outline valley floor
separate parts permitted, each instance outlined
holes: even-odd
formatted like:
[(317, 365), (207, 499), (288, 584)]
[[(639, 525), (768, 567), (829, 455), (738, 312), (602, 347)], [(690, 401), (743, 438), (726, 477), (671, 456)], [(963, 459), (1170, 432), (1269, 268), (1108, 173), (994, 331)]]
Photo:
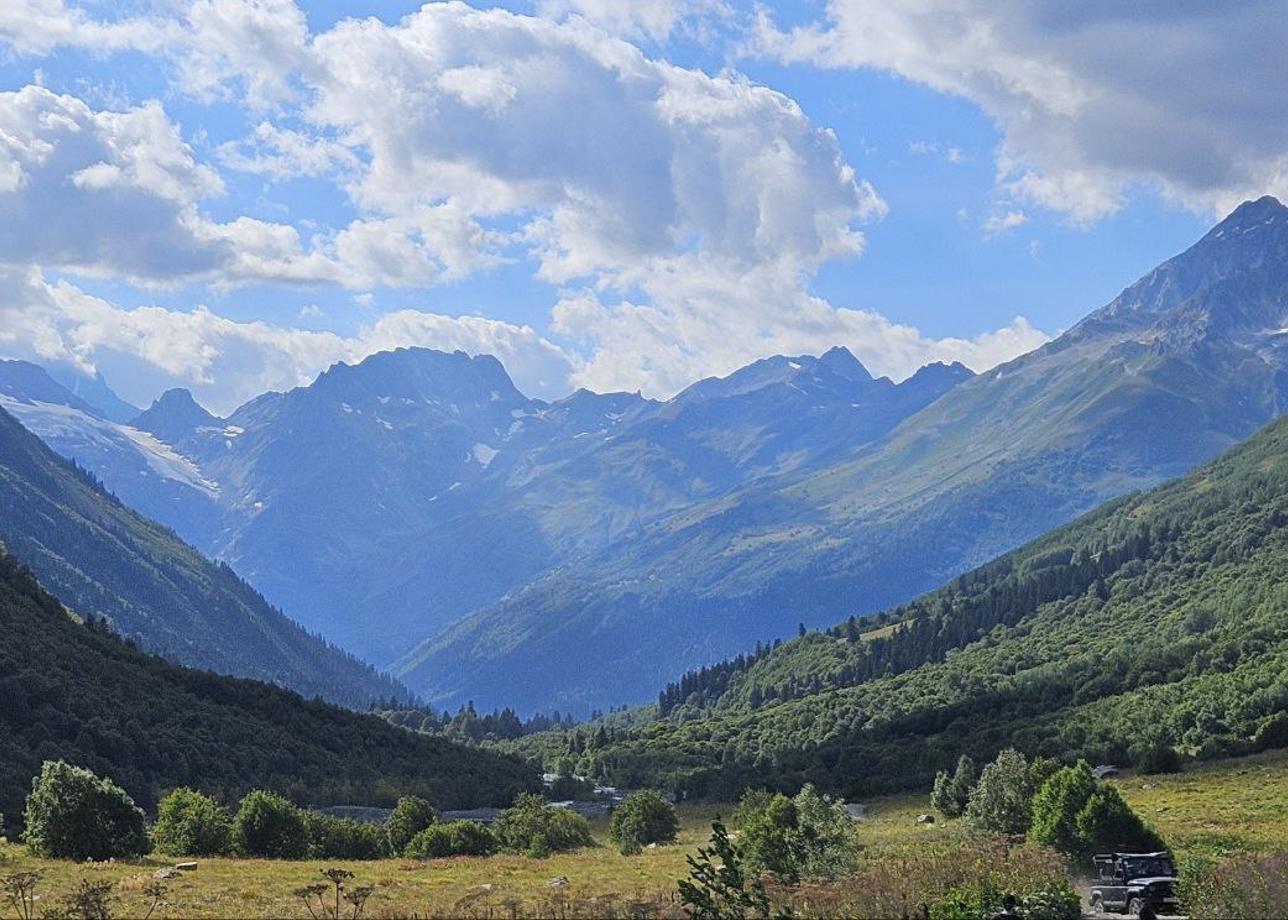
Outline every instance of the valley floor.
[[(365, 917), (650, 916), (684, 916), (674, 894), (677, 880), (687, 875), (685, 857), (706, 842), (713, 816), (732, 812), (732, 806), (682, 806), (682, 829), (677, 843), (646, 850), (639, 856), (623, 857), (608, 845), (539, 860), (518, 856), (417, 861), (403, 860), (345, 863), (355, 874), (354, 885), (375, 884)], [(1280, 751), (1248, 758), (1205, 764), (1175, 775), (1122, 777), (1114, 781), (1130, 804), (1165, 836), (1182, 861), (1191, 856), (1215, 857), (1288, 851), (1288, 752)], [(171, 882), (156, 918), (200, 918), (309, 917), (309, 912), (293, 890), (322, 880), (320, 871), (335, 863), (224, 859), (207, 859)], [(917, 825), (917, 815), (931, 811), (927, 794), (871, 800), (862, 828), (864, 884), (897, 883), (918, 865), (941, 864), (946, 867), (965, 853), (985, 860), (999, 845), (973, 836), (957, 821)], [(39, 914), (82, 879), (114, 882), (114, 916), (143, 916), (151, 900), (142, 892), (157, 869), (173, 864), (158, 857), (133, 862), (84, 865), (31, 858), (19, 845), (0, 846), (0, 878), (20, 871), (41, 870)], [(835, 886), (823, 886), (798, 895), (797, 910), (804, 916), (826, 912), (844, 896)], [(597, 840), (607, 841), (607, 821), (592, 823)], [(1068, 867), (1071, 878), (1078, 879), (1078, 867)]]

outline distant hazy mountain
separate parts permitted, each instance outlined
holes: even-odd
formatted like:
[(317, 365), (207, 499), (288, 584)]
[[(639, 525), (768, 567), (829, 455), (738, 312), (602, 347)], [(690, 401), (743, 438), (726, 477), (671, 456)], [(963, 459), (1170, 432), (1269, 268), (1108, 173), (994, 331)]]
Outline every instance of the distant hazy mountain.
[(166, 391), (145, 411), (132, 418), (129, 423), (132, 427), (152, 434), (161, 440), (170, 443), (181, 443), (206, 428), (223, 429), (220, 420), (198, 404), (187, 389), (177, 388)]
[(394, 681), (309, 633), (274, 609), (227, 567), (208, 561), (170, 532), (122, 505), (84, 472), (56, 455), (8, 413), (0, 409), (0, 543), (80, 616), (106, 619), (117, 633), (180, 664), (278, 683), (307, 696), (319, 695), (344, 704), (360, 707), (375, 699), (406, 695)]
[(1272, 197), (1244, 204), (1190, 249), (1156, 269), (1064, 335), (1036, 351), (954, 387), (874, 442), (857, 442), (823, 467), (756, 479), (742, 488), (651, 523), (632, 536), (552, 571), (438, 634), (401, 664), (408, 683), (444, 701), (586, 708), (642, 699), (685, 668), (742, 650), (757, 638), (782, 634), (800, 621), (814, 625), (896, 604), (1114, 497), (1177, 475), (1226, 449), (1283, 410), (1288, 394), (1288, 210)]
[(122, 398), (112, 390), (101, 373), (97, 372), (92, 377), (69, 365), (55, 364), (47, 368), (50, 376), (75, 396), (94, 409), (99, 415), (111, 421), (124, 424), (139, 414), (139, 409)]
[(149, 430), (119, 424), (54, 380), (43, 368), (24, 361), (0, 361), (0, 405), (59, 454), (94, 472), (110, 491), (140, 513), (173, 528), (195, 543), (206, 543), (219, 528), (223, 513), (217, 484), (208, 479), (192, 461)]

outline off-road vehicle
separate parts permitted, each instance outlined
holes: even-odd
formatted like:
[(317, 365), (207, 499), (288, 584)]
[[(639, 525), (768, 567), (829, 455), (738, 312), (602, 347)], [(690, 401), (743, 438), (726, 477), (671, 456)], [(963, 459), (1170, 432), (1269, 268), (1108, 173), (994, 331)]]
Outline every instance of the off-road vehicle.
[(1094, 870), (1091, 897), (1093, 909), (1103, 912), (1122, 912), (1136, 917), (1148, 903), (1160, 914), (1178, 914), (1179, 907), (1176, 892), (1177, 879), (1171, 854), (1165, 851), (1151, 853), (1122, 853), (1102, 854), (1093, 856)]

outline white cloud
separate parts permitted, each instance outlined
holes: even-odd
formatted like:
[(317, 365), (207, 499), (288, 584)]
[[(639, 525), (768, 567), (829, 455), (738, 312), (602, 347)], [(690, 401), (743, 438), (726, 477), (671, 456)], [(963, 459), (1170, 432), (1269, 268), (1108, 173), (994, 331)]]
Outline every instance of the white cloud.
[[(929, 340), (872, 312), (839, 308), (808, 293), (814, 275), (828, 261), (858, 257), (865, 245), (861, 225), (882, 218), (887, 205), (845, 161), (833, 132), (814, 124), (792, 99), (734, 73), (711, 75), (654, 60), (611, 32), (663, 36), (716, 6), (707, 2), (624, 4), (578, 0), (545, 10), (559, 21), (447, 3), (432, 3), (392, 25), (373, 19), (343, 21), (326, 33), (309, 35), (302, 13), (288, 0), (196, 0), (172, 18), (192, 34), (164, 52), (177, 65), (183, 88), (201, 98), (243, 99), (251, 109), (275, 109), (243, 141), (216, 149), (223, 166), (276, 179), (328, 178), (347, 196), (355, 214), (346, 226), (307, 231), (246, 216), (216, 224), (200, 211), (203, 196), (217, 193), (215, 173), (197, 161), (156, 103), (140, 108), (170, 145), (152, 146), (133, 173), (109, 157), (80, 157), (74, 170), (47, 167), (50, 181), (66, 179), (81, 197), (143, 184), (167, 222), (140, 213), (110, 245), (128, 245), (133, 264), (115, 250), (66, 258), (50, 245), (30, 246), (15, 263), (100, 271), (145, 280), (204, 279), (217, 288), (249, 282), (336, 283), (360, 290), (450, 282), (510, 261), (532, 261), (538, 278), (568, 289), (552, 313), (552, 329), (579, 349), (573, 359), (525, 327), (417, 313), (385, 316), (351, 340), (322, 333), (230, 322), (210, 312), (124, 311), (116, 331), (106, 323), (46, 324), (32, 333), (84, 355), (128, 353), (159, 373), (176, 373), (152, 347), (146, 323), (172, 335), (213, 405), (246, 395), (246, 387), (288, 385), (321, 360), (420, 335), (470, 344), (523, 364), (532, 386), (558, 388), (573, 374), (583, 384), (664, 393), (775, 351), (817, 351), (844, 342), (876, 369), (901, 376), (925, 360), (957, 356), (978, 367), (1036, 344), (1042, 335), (1021, 321), (975, 340)], [(0, 185), (20, 190), (30, 167), (0, 163)], [(182, 168), (209, 181), (203, 186), (166, 178)], [(114, 116), (81, 107), (91, 122), (110, 125)], [(100, 210), (88, 228), (122, 225)], [(190, 265), (172, 251), (182, 243), (192, 252)]]
[[(677, 271), (664, 290), (650, 290), (652, 303), (606, 302), (592, 291), (571, 292), (554, 308), (554, 331), (593, 345), (590, 359), (573, 374), (576, 384), (596, 390), (642, 390), (648, 395), (667, 397), (701, 376), (728, 373), (754, 360), (772, 354), (820, 353), (833, 345), (844, 344), (874, 373), (902, 379), (932, 361), (959, 361), (979, 372), (1038, 347), (1050, 338), (1020, 315), (1006, 326), (971, 338), (929, 338), (911, 326), (894, 323), (876, 311), (838, 307), (782, 283), (772, 267), (714, 283), (707, 274)], [(766, 295), (780, 297), (777, 310), (766, 305)], [(721, 291), (703, 290), (702, 284), (719, 283)]]
[(280, 127), (267, 121), (259, 123), (250, 135), (238, 141), (224, 143), (216, 150), (220, 162), (229, 168), (242, 172), (267, 176), (279, 180), (306, 177), (315, 177), (354, 170), (358, 164), (357, 158), (351, 150), (340, 142), (312, 134)]
[(181, 38), (181, 31), (175, 23), (162, 21), (149, 17), (124, 17), (112, 22), (98, 21), (77, 8), (69, 8), (63, 0), (6, 0), (0, 7), (0, 39), (21, 54), (45, 54), (58, 47), (68, 45), (92, 48), (102, 51), (136, 50), (157, 52), (171, 46)]
[(1028, 222), (1028, 217), (1024, 212), (1016, 210), (1001, 210), (990, 215), (983, 223), (982, 228), (985, 235), (989, 237), (993, 237), (1024, 225)]
[(88, 294), (67, 282), (48, 283), (35, 268), (0, 270), (0, 354), (53, 363), (72, 363), (89, 373), (108, 365), (112, 382), (126, 398), (145, 405), (167, 386), (189, 386), (202, 403), (222, 413), (267, 390), (288, 388), (310, 382), (317, 373), (336, 361), (357, 361), (377, 351), (412, 345), (497, 355), (522, 389), (533, 395), (562, 395), (568, 391), (573, 362), (563, 351), (528, 327), (473, 316), (453, 317), (410, 310), (387, 313), (352, 336), (282, 327), (262, 322), (234, 322), (201, 305), (187, 313), (146, 305), (127, 310)]
[(707, 20), (726, 20), (733, 14), (730, 6), (722, 0), (538, 0), (537, 7), (542, 15), (552, 18), (577, 15), (612, 33), (635, 39), (645, 38), (658, 42), (664, 41), (677, 31), (702, 32)]
[(121, 113), (95, 112), (79, 100), (30, 85), (18, 92), (0, 93), (0, 261), (11, 264), (36, 264), (136, 279), (175, 278), (208, 273), (231, 258), (231, 252), (204, 234), (205, 226), (195, 207), (199, 198), (220, 193), (222, 185), (215, 172), (198, 163), (158, 104), (150, 103)]
[(998, 178), (1002, 193), (1062, 211), (1076, 222), (1091, 222), (1117, 211), (1130, 187), (1144, 184), (1191, 208), (1223, 214), (1241, 199), (1288, 191), (1288, 95), (1275, 91), (1288, 77), (1283, 48), (1288, 45), (1288, 20), (1279, 4), (1070, 3), (1059, 0), (829, 0), (825, 21), (782, 32), (761, 14), (759, 50), (783, 59), (834, 67), (882, 69), (977, 102), (1003, 129)]

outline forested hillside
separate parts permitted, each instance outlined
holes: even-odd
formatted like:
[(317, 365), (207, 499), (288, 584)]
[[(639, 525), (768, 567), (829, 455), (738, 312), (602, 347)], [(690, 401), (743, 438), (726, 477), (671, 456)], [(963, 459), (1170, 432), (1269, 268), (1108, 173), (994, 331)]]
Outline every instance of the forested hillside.
[(198, 787), (230, 802), (253, 787), (278, 790), (305, 804), (356, 803), (389, 805), (404, 792), (422, 795), (441, 808), (507, 804), (517, 792), (535, 788), (537, 777), (519, 761), (493, 753), (403, 731), (372, 715), (361, 715), (263, 683), (179, 667), (142, 653), (110, 633), (101, 622), (79, 623), (8, 554), (0, 550), (0, 791), (0, 809), (12, 828), (43, 759), (62, 758), (117, 780), (138, 802), (150, 808), (164, 790), (183, 785)]
[(1034, 754), (1130, 764), (1163, 746), (1203, 759), (1288, 743), (1288, 557), (1288, 422), (1280, 420), (1187, 478), (1110, 504), (869, 623), (848, 622), (826, 633), (812, 633), (734, 662), (688, 675), (660, 694), (660, 720), (635, 728), (598, 727), (525, 739), (518, 747), (544, 753), (551, 764), (563, 758), (623, 784), (659, 783), (694, 794), (726, 798), (745, 785), (797, 786), (808, 781), (849, 794), (927, 785), (934, 772), (967, 752), (982, 761), (1009, 744)]
[(206, 559), (170, 531), (134, 513), (101, 488), (92, 477), (56, 455), (7, 413), (0, 409), (0, 541), (50, 589), (81, 616), (108, 619), (113, 630), (152, 651), (183, 664), (282, 684), (304, 694), (361, 708), (377, 699), (408, 696), (399, 684), (305, 630), (272, 607), (229, 568)]

